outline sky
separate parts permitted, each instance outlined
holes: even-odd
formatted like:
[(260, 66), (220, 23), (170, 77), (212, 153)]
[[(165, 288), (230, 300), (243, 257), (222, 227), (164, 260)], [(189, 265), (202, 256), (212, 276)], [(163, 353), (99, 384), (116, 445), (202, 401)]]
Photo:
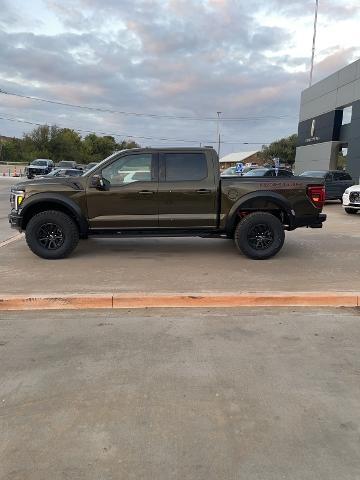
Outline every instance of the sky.
[[(301, 91), (308, 86), (314, 15), (315, 0), (34, 0), (0, 0), (0, 89), (8, 92), (108, 110), (117, 113), (80, 109), (0, 94), (0, 117), (42, 124), (54, 124), (81, 130), (116, 134), (119, 140), (132, 137), (143, 146), (193, 146), (217, 144), (217, 112), (221, 112), (221, 154), (260, 149), (261, 145), (296, 132)], [(314, 74), (314, 82), (360, 58), (359, 26), (360, 22), (360, 0), (319, 0), (318, 30)], [(0, 119), (0, 135), (20, 136), (34, 127), (30, 124)]]

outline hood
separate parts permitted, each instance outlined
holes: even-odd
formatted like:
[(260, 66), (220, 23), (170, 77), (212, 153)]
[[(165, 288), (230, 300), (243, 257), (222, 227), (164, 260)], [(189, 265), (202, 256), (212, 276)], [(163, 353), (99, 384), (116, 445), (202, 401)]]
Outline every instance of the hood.
[(76, 189), (81, 189), (84, 187), (83, 182), (83, 177), (45, 177), (41, 178), (38, 178), (22, 181), (12, 186), (11, 188), (22, 190), (27, 190), (27, 188), (38, 185), (45, 185), (49, 186), (54, 185), (66, 185), (67, 187), (71, 186)]
[(345, 190), (349, 192), (356, 191), (360, 191), (360, 185), (354, 185), (349, 187)]

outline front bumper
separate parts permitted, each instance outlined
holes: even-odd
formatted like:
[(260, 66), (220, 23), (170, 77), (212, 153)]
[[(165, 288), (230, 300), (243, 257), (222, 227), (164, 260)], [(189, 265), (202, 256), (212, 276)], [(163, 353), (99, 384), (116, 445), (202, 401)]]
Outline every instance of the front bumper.
[(353, 208), (360, 209), (360, 192), (358, 191), (354, 191), (349, 193), (344, 193), (342, 199), (343, 207), (346, 208)]
[(21, 232), (22, 230), (22, 215), (17, 212), (18, 211), (12, 210), (10, 214), (8, 216), (9, 222), (12, 228), (16, 229)]

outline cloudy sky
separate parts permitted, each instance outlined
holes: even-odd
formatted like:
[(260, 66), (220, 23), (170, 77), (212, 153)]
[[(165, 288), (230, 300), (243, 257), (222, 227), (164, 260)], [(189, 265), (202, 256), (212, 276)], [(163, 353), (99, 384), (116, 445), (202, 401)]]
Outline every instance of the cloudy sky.
[[(139, 114), (135, 115), (86, 110), (35, 101), (0, 94), (0, 116), (38, 123), (55, 124), (79, 129), (133, 136), (142, 145), (197, 145), (216, 141), (216, 111), (222, 111), (222, 152), (256, 150), (263, 143), (296, 132), (300, 92), (307, 86), (315, 0), (14, 0), (0, 0), (0, 90), (68, 103)], [(314, 81), (320, 79), (359, 58), (360, 0), (320, 0), (317, 49)], [(18, 136), (32, 128), (29, 124), (0, 120), (0, 135)]]

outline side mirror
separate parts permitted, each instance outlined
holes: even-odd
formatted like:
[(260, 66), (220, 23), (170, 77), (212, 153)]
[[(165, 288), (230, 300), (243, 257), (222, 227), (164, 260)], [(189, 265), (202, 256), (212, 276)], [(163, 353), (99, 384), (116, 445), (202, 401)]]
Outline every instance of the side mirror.
[(90, 183), (90, 187), (95, 188), (99, 190), (107, 190), (104, 180), (101, 175), (94, 175), (91, 179)]

